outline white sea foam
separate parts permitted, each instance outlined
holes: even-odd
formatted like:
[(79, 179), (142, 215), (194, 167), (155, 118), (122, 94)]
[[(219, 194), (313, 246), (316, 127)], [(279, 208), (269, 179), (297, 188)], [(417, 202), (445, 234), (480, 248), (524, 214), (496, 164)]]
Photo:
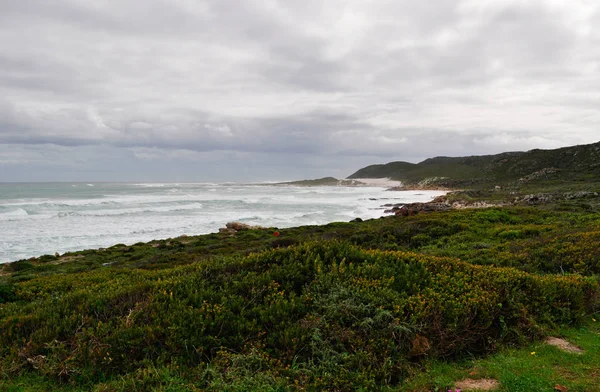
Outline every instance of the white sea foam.
[(231, 183), (218, 184), (214, 183), (106, 184), (99, 183), (92, 187), (81, 184), (34, 184), (20, 188), (18, 184), (0, 184), (0, 263), (44, 254), (110, 246), (120, 242), (128, 244), (155, 239), (215, 232), (227, 222), (235, 220), (258, 225), (281, 228), (300, 225), (324, 224), (335, 221), (346, 221), (359, 217), (365, 219), (380, 217), (383, 213), (382, 204), (408, 202), (427, 201), (444, 192), (388, 192), (382, 187), (336, 187), (256, 186)]
[(23, 217), (27, 217), (29, 215), (27, 211), (25, 209), (21, 208), (16, 208), (18, 209), (13, 209), (1, 212), (0, 210), (0, 220), (11, 220), (15, 218)]

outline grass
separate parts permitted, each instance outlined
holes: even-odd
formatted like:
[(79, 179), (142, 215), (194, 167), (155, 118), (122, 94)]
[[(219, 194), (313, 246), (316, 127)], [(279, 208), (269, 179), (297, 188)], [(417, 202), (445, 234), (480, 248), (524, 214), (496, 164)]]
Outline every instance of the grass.
[(497, 391), (516, 392), (538, 392), (553, 391), (556, 384), (567, 387), (570, 392), (600, 392), (600, 321), (593, 322), (592, 319), (600, 320), (600, 315), (586, 317), (586, 323), (576, 328), (563, 327), (556, 331), (558, 335), (582, 348), (585, 352), (580, 355), (565, 352), (541, 342), (536, 342), (524, 347), (504, 349), (497, 353), (484, 358), (477, 358), (457, 363), (449, 362), (431, 362), (426, 365), (426, 370), (409, 380), (399, 391), (409, 392), (428, 391), (443, 391), (446, 386), (451, 386), (458, 380), (469, 378), (490, 378), (498, 380), (501, 386)]

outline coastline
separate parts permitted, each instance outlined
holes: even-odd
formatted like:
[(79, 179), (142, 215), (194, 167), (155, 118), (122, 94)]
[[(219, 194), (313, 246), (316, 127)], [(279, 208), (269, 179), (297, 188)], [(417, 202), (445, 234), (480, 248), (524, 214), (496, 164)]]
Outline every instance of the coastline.
[[(360, 186), (366, 186), (383, 187), (388, 188), (389, 191), (392, 188), (402, 188), (403, 186), (402, 181), (393, 180), (390, 178), (361, 178), (356, 180), (363, 184)], [(410, 191), (413, 189), (399, 189), (402, 190)]]
[[(589, 320), (600, 307), (597, 284), (592, 278), (598, 274), (596, 216), (593, 211), (508, 206), (502, 209), (458, 210), (428, 215), (424, 211), (374, 219), (285, 228), (230, 226), (234, 231), (177, 237), (129, 245), (122, 244), (0, 265), (0, 307), (3, 311), (5, 364), (21, 363), (31, 385), (58, 383), (63, 358), (68, 358), (73, 374), (93, 374), (101, 365), (105, 371), (95, 384), (111, 390), (125, 377), (135, 378), (148, 364), (146, 350), (159, 350), (162, 358), (175, 358), (177, 366), (204, 360), (203, 353), (220, 350), (227, 341), (226, 356), (234, 350), (243, 367), (259, 358), (274, 357), (258, 375), (269, 381), (275, 371), (298, 380), (320, 357), (309, 352), (303, 358), (295, 355), (305, 347), (302, 343), (287, 351), (296, 336), (307, 341), (317, 335), (319, 344), (334, 342), (325, 348), (337, 349), (340, 331), (362, 340), (350, 340), (343, 355), (355, 355), (355, 347), (371, 350), (369, 355), (382, 370), (392, 361), (404, 363), (409, 359), (414, 372), (439, 357), (477, 351), (485, 354), (541, 337), (530, 325), (541, 325), (544, 333), (557, 325), (566, 326)], [(398, 345), (398, 320), (409, 312), (420, 317), (409, 325), (411, 333)], [(210, 358), (216, 374), (225, 377), (238, 370), (225, 357)], [(555, 354), (538, 347), (527, 349), (522, 362), (545, 357), (556, 363)], [(184, 367), (180, 379), (190, 383), (206, 379), (196, 366)], [(565, 258), (554, 239), (569, 242), (575, 257)], [(518, 335), (498, 335), (499, 320), (505, 320)], [(462, 341), (463, 352), (438, 339), (440, 330), (453, 341)], [(473, 331), (495, 340), (493, 347), (473, 338)], [(383, 358), (376, 356), (390, 347), (403, 348)], [(339, 380), (346, 383), (354, 368), (339, 373)], [(593, 354), (597, 339), (586, 345), (573, 341)], [(444, 309), (462, 312), (454, 317), (442, 318)], [(473, 310), (487, 317), (473, 325)], [(366, 331), (362, 319), (379, 320)], [(572, 231), (574, 214), (580, 217), (576, 232)], [(292, 366), (299, 358), (304, 362), (299, 372)], [(103, 350), (88, 351), (90, 341)], [(248, 337), (259, 339), (250, 347), (246, 347)], [(13, 373), (5, 373), (7, 382), (14, 382)], [(378, 345), (373, 347), (372, 333), (377, 333)], [(155, 360), (151, 366), (172, 366)], [(561, 256), (557, 263), (547, 263), (554, 256)], [(126, 377), (120, 372), (122, 367), (129, 369)], [(165, 381), (161, 372), (156, 385)], [(256, 371), (247, 378), (254, 383)], [(455, 320), (465, 320), (459, 329)], [(411, 380), (396, 380), (398, 386)], [(475, 371), (469, 366), (464, 376)], [(270, 335), (280, 339), (269, 343)], [(196, 349), (189, 350), (191, 338)], [(438, 320), (433, 329), (429, 321)]]
[(321, 225), (333, 222), (347, 222), (357, 218), (365, 220), (385, 216), (382, 204), (387, 203), (429, 201), (443, 192), (415, 192), (409, 191), (390, 194), (385, 186), (398, 184), (386, 180), (376, 179), (360, 186), (277, 187), (273, 186), (163, 183), (150, 187), (128, 184), (115, 184), (73, 188), (70, 184), (55, 184), (52, 194), (44, 193), (47, 185), (42, 186), (39, 191), (32, 186), (25, 191), (16, 186), (14, 192), (20, 192), (19, 198), (5, 198), (0, 205), (0, 220), (4, 242), (0, 244), (0, 264), (47, 255), (61, 254), (88, 249), (106, 248), (118, 243), (130, 244), (180, 236), (213, 233), (227, 223), (237, 221), (254, 226), (295, 227), (309, 225)]

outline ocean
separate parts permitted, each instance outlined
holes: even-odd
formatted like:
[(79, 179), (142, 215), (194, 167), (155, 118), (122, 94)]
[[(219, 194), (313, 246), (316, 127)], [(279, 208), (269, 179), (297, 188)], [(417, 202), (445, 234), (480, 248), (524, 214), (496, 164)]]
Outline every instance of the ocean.
[(445, 192), (437, 191), (388, 191), (383, 187), (308, 187), (254, 184), (214, 183), (0, 183), (0, 263), (49, 254), (111, 246), (118, 243), (130, 244), (185, 235), (195, 235), (215, 232), (229, 221), (238, 221), (254, 225), (283, 228), (304, 225), (322, 224), (338, 221), (349, 221), (358, 217), (364, 219), (377, 218), (385, 214), (382, 204), (427, 201)]

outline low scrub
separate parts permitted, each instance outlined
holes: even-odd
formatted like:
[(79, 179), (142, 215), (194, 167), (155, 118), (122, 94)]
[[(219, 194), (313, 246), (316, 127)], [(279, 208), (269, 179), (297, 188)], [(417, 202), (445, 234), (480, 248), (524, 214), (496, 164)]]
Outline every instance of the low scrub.
[(250, 256), (203, 260), (189, 265), (160, 270), (104, 269), (66, 275), (54, 275), (17, 283), (2, 292), (7, 301), (0, 306), (0, 377), (38, 377), (68, 386), (104, 390), (127, 389), (136, 384), (148, 389), (173, 386), (174, 390), (241, 390), (266, 389), (371, 390), (399, 384), (422, 359), (449, 358), (493, 351), (500, 346), (520, 343), (536, 337), (557, 324), (572, 324), (599, 307), (598, 281), (580, 276), (540, 276), (512, 269), (473, 265), (453, 259), (405, 252), (366, 250), (341, 242), (319, 242), (271, 250)]

